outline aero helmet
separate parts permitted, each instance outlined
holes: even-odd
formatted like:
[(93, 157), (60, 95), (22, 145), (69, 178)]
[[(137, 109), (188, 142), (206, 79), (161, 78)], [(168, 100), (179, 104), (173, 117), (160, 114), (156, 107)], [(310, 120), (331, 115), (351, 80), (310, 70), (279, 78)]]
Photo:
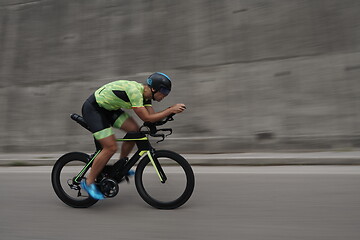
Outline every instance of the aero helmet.
[(147, 80), (147, 84), (152, 88), (155, 89), (155, 92), (153, 92), (153, 96), (156, 92), (160, 92), (166, 96), (170, 93), (171, 89), (171, 81), (170, 77), (165, 74), (160, 72), (157, 72), (150, 75)]

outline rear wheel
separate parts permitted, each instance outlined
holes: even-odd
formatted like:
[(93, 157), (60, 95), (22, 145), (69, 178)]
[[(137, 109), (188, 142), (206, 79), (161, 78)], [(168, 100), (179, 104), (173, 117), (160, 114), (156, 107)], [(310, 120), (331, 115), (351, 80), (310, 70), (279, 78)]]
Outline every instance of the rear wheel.
[(76, 177), (86, 165), (89, 161), (90, 158), (88, 154), (77, 152), (73, 152), (64, 155), (58, 159), (53, 168), (51, 176), (52, 180), (52, 185), (55, 192), (60, 199), (66, 204), (72, 207), (79, 208), (86, 208), (91, 206), (98, 201), (90, 197), (85, 190), (81, 189), (80, 184), (74, 181)]
[(195, 183), (194, 174), (190, 165), (182, 156), (174, 152), (168, 151), (155, 151), (155, 157), (159, 162), (165, 174), (167, 179), (165, 183), (161, 183), (160, 179), (148, 156), (144, 157), (137, 166), (135, 177), (135, 182), (138, 193), (147, 203), (156, 208), (163, 209), (175, 209), (186, 203), (191, 196), (194, 188)]

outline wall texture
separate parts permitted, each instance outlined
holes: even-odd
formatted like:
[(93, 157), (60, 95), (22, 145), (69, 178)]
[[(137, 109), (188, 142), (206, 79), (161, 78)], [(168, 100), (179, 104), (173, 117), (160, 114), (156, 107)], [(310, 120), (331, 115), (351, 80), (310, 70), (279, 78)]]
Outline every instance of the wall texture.
[(176, 116), (176, 121), (168, 125), (174, 128), (174, 135), (160, 146), (184, 152), (218, 152), (350, 149), (360, 147), (359, 107), (360, 97), (360, 2), (356, 0), (196, 0), (171, 1), (159, 0), (84, 0), (80, 1), (74, 0), (0, 0), (0, 152), (55, 152), (92, 149), (90, 134), (69, 119), (69, 113), (80, 112), (82, 103), (99, 86), (113, 80), (128, 79), (143, 82), (152, 71), (164, 71), (173, 78), (174, 91), (163, 103), (153, 105), (159, 110), (177, 102), (184, 102), (188, 108), (184, 114)]

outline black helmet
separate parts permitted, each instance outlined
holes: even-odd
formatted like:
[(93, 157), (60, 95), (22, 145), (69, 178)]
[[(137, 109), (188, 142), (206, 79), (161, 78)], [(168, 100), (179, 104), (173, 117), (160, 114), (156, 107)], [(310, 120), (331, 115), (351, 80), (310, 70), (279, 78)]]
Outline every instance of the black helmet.
[(157, 72), (150, 75), (147, 80), (147, 84), (152, 88), (155, 89), (155, 93), (159, 91), (160, 92), (165, 95), (165, 96), (169, 94), (171, 90), (171, 81), (170, 77), (165, 74), (160, 72)]

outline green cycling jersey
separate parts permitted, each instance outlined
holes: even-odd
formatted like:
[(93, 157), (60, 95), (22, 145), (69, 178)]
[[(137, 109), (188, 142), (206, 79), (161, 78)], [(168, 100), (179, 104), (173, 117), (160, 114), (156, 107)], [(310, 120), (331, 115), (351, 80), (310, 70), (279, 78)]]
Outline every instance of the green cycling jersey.
[(138, 107), (151, 106), (151, 99), (144, 99), (143, 95), (144, 91), (144, 86), (141, 84), (134, 81), (122, 80), (111, 82), (101, 87), (95, 91), (95, 95), (96, 101), (100, 107), (104, 108), (111, 111), (117, 110), (122, 108), (129, 109)]

